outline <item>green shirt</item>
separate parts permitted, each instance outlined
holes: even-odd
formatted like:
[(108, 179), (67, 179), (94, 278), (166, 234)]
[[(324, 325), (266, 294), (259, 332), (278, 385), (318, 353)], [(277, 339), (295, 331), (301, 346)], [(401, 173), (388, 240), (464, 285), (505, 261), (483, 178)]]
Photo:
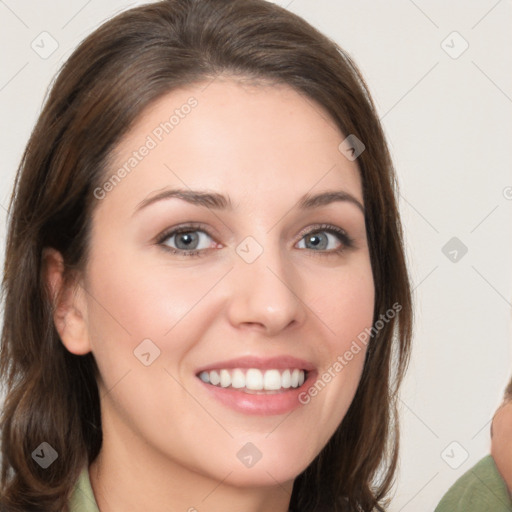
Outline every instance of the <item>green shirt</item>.
[(74, 490), (69, 503), (69, 512), (99, 512), (91, 486), (87, 466), (82, 471), (78, 480), (75, 485)]
[(505, 483), (499, 472), (491, 455), (488, 455), (482, 459), (474, 466), (461, 476), (448, 491), (444, 496), (434, 512), (512, 512), (512, 502)]

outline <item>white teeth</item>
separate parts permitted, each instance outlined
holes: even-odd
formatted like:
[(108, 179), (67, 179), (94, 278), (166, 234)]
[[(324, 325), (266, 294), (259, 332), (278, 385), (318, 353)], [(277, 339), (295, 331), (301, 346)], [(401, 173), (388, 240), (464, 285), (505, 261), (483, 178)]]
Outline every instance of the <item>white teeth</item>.
[(220, 377), (217, 371), (211, 371), (209, 374), (209, 379), (210, 383), (214, 385), (218, 385), (220, 382)]
[(286, 389), (290, 388), (291, 386), (291, 375), (290, 370), (286, 369), (282, 374), (282, 387)]
[(231, 385), (231, 377), (228, 371), (223, 369), (223, 370), (220, 371), (220, 383), (221, 387), (227, 387)]
[(241, 388), (245, 387), (245, 376), (241, 369), (235, 369), (232, 374), (231, 386), (238, 389)]
[(263, 376), (261, 371), (257, 369), (248, 369), (245, 377), (246, 379), (246, 383), (245, 388), (252, 390), (263, 390)]
[(277, 391), (281, 389), (297, 388), (303, 384), (305, 380), (305, 371), (298, 369), (289, 370), (291, 369), (280, 370), (276, 369), (262, 370), (254, 368), (244, 370), (237, 367), (237, 369), (221, 369), (201, 372), (199, 377), (203, 382), (218, 386), (225, 388), (231, 387), (236, 389), (240, 389), (244, 388), (251, 391), (258, 391), (262, 390), (271, 391)]
[(277, 390), (281, 388), (282, 381), (281, 376), (278, 370), (269, 370), (265, 372), (264, 379), (264, 383), (263, 387), (267, 390)]

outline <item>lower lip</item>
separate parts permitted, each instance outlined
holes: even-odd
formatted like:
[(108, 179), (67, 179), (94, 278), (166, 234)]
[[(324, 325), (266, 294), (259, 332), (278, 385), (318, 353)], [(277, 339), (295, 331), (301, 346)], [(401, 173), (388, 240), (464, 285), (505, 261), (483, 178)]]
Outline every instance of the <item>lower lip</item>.
[(264, 416), (276, 415), (288, 413), (303, 404), (299, 400), (299, 396), (309, 388), (316, 379), (316, 372), (310, 371), (307, 378), (302, 385), (297, 388), (290, 388), (281, 392), (272, 394), (251, 394), (240, 391), (230, 387), (226, 388), (211, 385), (204, 382), (198, 378), (200, 382), (208, 391), (213, 397), (223, 404), (241, 413)]

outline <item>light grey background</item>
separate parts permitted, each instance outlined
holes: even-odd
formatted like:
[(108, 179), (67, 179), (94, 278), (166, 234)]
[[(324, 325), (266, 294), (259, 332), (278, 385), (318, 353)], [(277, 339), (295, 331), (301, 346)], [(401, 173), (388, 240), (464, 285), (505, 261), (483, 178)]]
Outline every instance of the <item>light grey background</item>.
[[(341, 45), (353, 56), (368, 81), (388, 138), (401, 186), (400, 201), (416, 303), (416, 326), (412, 364), (401, 395), (402, 443), (401, 466), (391, 512), (431, 512), (447, 488), (489, 450), (489, 423), (511, 373), (512, 225), (512, 31), (512, 2), (508, 0), (455, 1), (395, 0), (387, 2), (320, 0), (281, 0), (275, 2), (302, 16)], [(3, 254), (8, 198), (19, 160), (54, 74), (76, 45), (107, 18), (139, 2), (116, 0), (0, 0), (0, 93), (1, 117), (0, 248)], [(52, 46), (54, 39), (59, 47), (49, 56)], [(455, 245), (442, 249), (455, 236)], [(462, 256), (461, 242), (468, 248)]]

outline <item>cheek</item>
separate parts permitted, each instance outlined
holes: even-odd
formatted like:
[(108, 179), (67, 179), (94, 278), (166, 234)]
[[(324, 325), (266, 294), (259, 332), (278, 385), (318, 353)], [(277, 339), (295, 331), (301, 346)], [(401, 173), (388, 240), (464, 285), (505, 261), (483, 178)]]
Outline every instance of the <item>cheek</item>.
[(178, 269), (171, 271), (163, 265), (145, 264), (142, 258), (132, 258), (124, 253), (115, 258), (115, 266), (107, 260), (94, 262), (91, 266), (91, 287), (95, 292), (96, 305), (104, 306), (102, 308), (92, 307), (104, 321), (114, 329), (130, 333), (133, 338), (154, 336), (160, 337), (170, 330), (178, 322), (186, 316), (208, 288), (209, 281), (207, 276), (199, 276), (195, 273)]
[(301, 402), (315, 411), (311, 416), (324, 422), (326, 435), (324, 442), (333, 433), (343, 418), (351, 403), (357, 389), (362, 372), (374, 314), (374, 284), (369, 260), (361, 260), (359, 265), (354, 265), (345, 271), (340, 271), (335, 280), (332, 275), (328, 278), (320, 276), (310, 282), (311, 309), (318, 320), (317, 324), (324, 334), (322, 351), (324, 364), (319, 370), (319, 378), (301, 397)]
[(191, 347), (192, 341), (198, 337), (201, 327), (215, 318), (213, 300), (214, 294), (209, 293), (226, 271), (222, 268), (181, 268), (175, 265), (172, 269), (164, 264), (151, 261), (126, 251), (115, 255), (97, 253), (90, 263), (88, 321), (93, 352), (99, 364), (110, 370), (116, 366), (120, 368), (117, 372), (107, 371), (102, 373), (116, 378), (126, 368), (141, 365), (133, 355), (143, 340), (151, 339), (157, 348), (152, 350), (161, 352), (160, 364), (178, 365)]
[(309, 280), (309, 295), (311, 299), (311, 308), (315, 313), (319, 321), (321, 321), (332, 335), (328, 337), (328, 344), (331, 352), (344, 350), (366, 328), (370, 328), (373, 322), (375, 293), (371, 267), (368, 259), (361, 259), (358, 264), (346, 269), (341, 269), (337, 275), (332, 274), (321, 276), (316, 276)]

